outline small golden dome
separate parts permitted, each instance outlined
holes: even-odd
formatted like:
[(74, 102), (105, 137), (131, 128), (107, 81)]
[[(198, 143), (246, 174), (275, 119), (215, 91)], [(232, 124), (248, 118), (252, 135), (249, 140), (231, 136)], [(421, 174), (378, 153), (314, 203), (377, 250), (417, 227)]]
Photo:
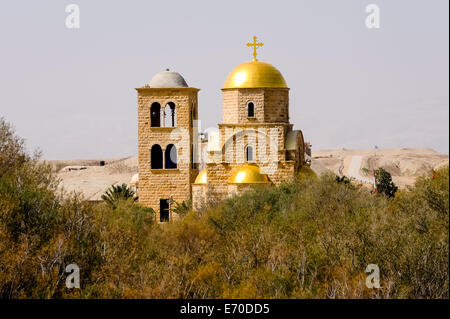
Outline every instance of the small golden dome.
[(194, 184), (206, 184), (207, 182), (207, 173), (206, 168), (199, 173), (195, 180)]
[(270, 183), (268, 176), (260, 173), (260, 169), (257, 165), (253, 164), (247, 164), (237, 169), (231, 177), (229, 183), (240, 184), (255, 184)]
[(251, 62), (246, 62), (239, 65), (228, 75), (223, 88), (225, 89), (236, 88), (287, 88), (286, 82), (280, 71), (270, 64), (265, 62), (257, 61), (249, 61)]

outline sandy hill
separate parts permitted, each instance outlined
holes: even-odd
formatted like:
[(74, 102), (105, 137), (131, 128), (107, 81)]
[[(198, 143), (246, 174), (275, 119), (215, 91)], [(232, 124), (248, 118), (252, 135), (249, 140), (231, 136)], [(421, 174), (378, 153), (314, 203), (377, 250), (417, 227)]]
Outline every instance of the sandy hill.
[(366, 183), (373, 182), (373, 171), (381, 166), (391, 174), (394, 182), (401, 187), (414, 184), (417, 177), (425, 174), (429, 174), (432, 170), (449, 164), (449, 156), (437, 152), (431, 149), (411, 149), (404, 148), (400, 149), (357, 150), (325, 150), (312, 153), (312, 168), (316, 171), (322, 171), (327, 168), (337, 174), (342, 174), (356, 179)]
[[(449, 156), (438, 153), (431, 149), (382, 149), (378, 150), (327, 150), (312, 152), (312, 169), (319, 174), (329, 170), (337, 174), (343, 174), (368, 184), (373, 181), (373, 170), (379, 167), (383, 167), (392, 174), (394, 182), (401, 187), (412, 185), (418, 176), (429, 173), (433, 170), (449, 163)], [(101, 196), (110, 186), (130, 182), (132, 176), (138, 172), (137, 157), (128, 157), (130, 158), (56, 161), (49, 161), (60, 179), (62, 187), (69, 192), (75, 191), (83, 194), (87, 200), (100, 200)], [(100, 161), (104, 161), (104, 166), (100, 166)]]
[[(61, 185), (67, 192), (77, 192), (82, 193), (87, 200), (100, 200), (103, 193), (112, 185), (116, 185), (124, 183), (128, 184), (134, 174), (138, 173), (137, 157), (129, 157), (131, 158), (94, 160), (79, 160), (57, 161), (48, 161), (53, 167), (61, 181)], [(100, 161), (104, 161), (105, 165), (100, 167)]]

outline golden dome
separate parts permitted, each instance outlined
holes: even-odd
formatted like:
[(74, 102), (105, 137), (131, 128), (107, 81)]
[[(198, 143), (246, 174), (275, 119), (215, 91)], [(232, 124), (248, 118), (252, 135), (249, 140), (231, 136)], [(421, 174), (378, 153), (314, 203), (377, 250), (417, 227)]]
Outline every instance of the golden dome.
[(270, 64), (265, 62), (257, 61), (250, 61), (239, 65), (227, 76), (223, 89), (236, 88), (287, 88), (286, 82), (280, 71)]
[(236, 184), (255, 184), (270, 183), (268, 176), (260, 173), (260, 169), (257, 165), (253, 164), (247, 164), (237, 169), (231, 177), (229, 182)]
[(199, 173), (195, 180), (194, 184), (206, 184), (207, 182), (207, 173), (206, 168)]

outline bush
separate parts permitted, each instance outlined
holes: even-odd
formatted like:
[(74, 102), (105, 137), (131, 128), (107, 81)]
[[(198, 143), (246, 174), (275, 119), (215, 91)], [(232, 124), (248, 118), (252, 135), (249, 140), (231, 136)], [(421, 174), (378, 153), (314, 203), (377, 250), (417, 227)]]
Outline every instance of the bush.
[(122, 185), (111, 185), (111, 187), (101, 196), (102, 200), (114, 209), (118, 206), (121, 201), (125, 201), (130, 200), (137, 201), (137, 196), (136, 198), (135, 193), (127, 184), (123, 183)]
[(178, 214), (179, 217), (183, 218), (188, 213), (192, 210), (192, 201), (190, 200), (186, 200), (188, 201), (182, 201), (181, 203), (175, 202), (175, 206), (173, 210), (174, 212), (174, 213)]
[(15, 136), (13, 129), (0, 119), (0, 148), (2, 152), (0, 165), (0, 298), (51, 298), (62, 297), (64, 293), (64, 274), (65, 266), (75, 261), (82, 269), (85, 282), (89, 283), (91, 279), (91, 272), (98, 264), (100, 255), (96, 252), (97, 235), (92, 223), (92, 211), (88, 205), (75, 196), (63, 200), (62, 195), (57, 191), (58, 182), (48, 165), (40, 163), (37, 156), (28, 156), (24, 150), (23, 141)]
[(394, 197), (396, 192), (397, 192), (398, 188), (393, 182), (392, 179), (391, 174), (382, 168), (380, 168), (375, 171), (375, 179), (378, 193), (382, 193), (389, 197), (390, 198)]
[[(399, 190), (394, 198), (373, 195), (365, 187), (351, 185), (329, 173), (318, 177), (306, 171), (294, 181), (284, 183), (278, 187), (257, 187), (239, 196), (232, 197), (199, 215), (186, 203), (179, 206), (184, 217), (172, 223), (156, 224), (153, 210), (136, 204), (133, 199), (121, 199), (113, 206), (103, 203), (93, 206), (74, 195), (60, 194), (57, 189), (58, 183), (50, 168), (24, 152), (22, 141), (15, 136), (10, 126), (2, 122), (0, 126), (0, 149), (6, 150), (0, 160), (0, 298), (313, 298), (449, 298), (449, 166), (436, 171), (433, 178), (422, 177), (408, 190)], [(81, 268), (81, 289), (68, 290), (65, 286), (65, 266), (74, 262)], [(370, 289), (365, 286), (367, 264), (378, 264), (381, 274), (381, 289)]]

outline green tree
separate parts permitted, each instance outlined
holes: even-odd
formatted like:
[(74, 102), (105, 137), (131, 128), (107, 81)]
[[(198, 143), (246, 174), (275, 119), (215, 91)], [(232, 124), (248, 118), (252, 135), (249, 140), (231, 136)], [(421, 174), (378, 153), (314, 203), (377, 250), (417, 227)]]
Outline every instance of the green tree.
[(0, 118), (0, 178), (6, 174), (12, 171), (31, 159), (29, 155), (25, 151), (24, 145), (24, 141), (21, 137), (16, 136), (14, 130), (10, 124), (6, 122), (4, 118)]
[(100, 262), (97, 246), (98, 240), (95, 229), (92, 225), (92, 208), (75, 195), (64, 198), (62, 193), (58, 190), (58, 181), (50, 166), (40, 161), (37, 155), (31, 156), (27, 154), (22, 138), (17, 137), (11, 125), (0, 119), (0, 298), (62, 298), (65, 291), (64, 279), (66, 265), (75, 263), (82, 269), (83, 285), (89, 285), (92, 272)]
[(398, 189), (398, 187), (393, 183), (392, 179), (391, 174), (384, 169), (380, 168), (375, 171), (375, 179), (378, 193), (382, 193), (389, 197), (389, 198), (393, 198)]
[(130, 199), (134, 201), (138, 201), (134, 191), (124, 183), (121, 185), (113, 185), (101, 196), (102, 200), (103, 200), (114, 209), (117, 208), (119, 202), (123, 200), (128, 200)]
[[(118, 199), (116, 205), (93, 205), (74, 195), (59, 193), (57, 180), (49, 167), (27, 155), (10, 126), (3, 122), (0, 126), (0, 150), (0, 187), (0, 298), (323, 298), (449, 298), (449, 166), (437, 170), (433, 177), (423, 176), (411, 188), (399, 190), (391, 200), (386, 196), (373, 196), (366, 187), (351, 187), (331, 173), (318, 177), (313, 174), (300, 174), (299, 178), (276, 187), (257, 187), (209, 207), (200, 214), (190, 208), (189, 202), (179, 204), (180, 213), (189, 210), (185, 216), (171, 223), (155, 223), (153, 210), (134, 203), (134, 195), (125, 200)], [(75, 263), (81, 268), (81, 289), (70, 290), (65, 287), (65, 265)], [(380, 289), (368, 289), (365, 285), (367, 264), (378, 264), (383, 275)], [(111, 199), (116, 198), (112, 190)]]

